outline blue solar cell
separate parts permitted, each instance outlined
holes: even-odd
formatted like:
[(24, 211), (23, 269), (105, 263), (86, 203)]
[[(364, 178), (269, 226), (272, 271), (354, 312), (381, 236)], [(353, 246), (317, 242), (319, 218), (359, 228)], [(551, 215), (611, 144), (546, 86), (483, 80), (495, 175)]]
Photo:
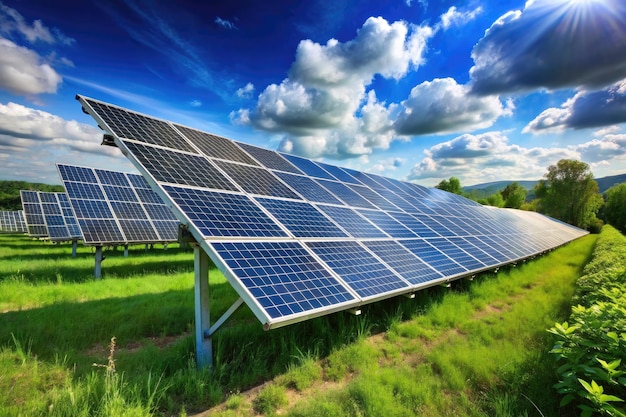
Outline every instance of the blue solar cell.
[(238, 145), (255, 159), (262, 165), (267, 168), (280, 171), (298, 174), (304, 174), (300, 170), (288, 161), (280, 154), (277, 152), (269, 150), (243, 143), (238, 143)]
[(222, 161), (217, 161), (216, 164), (225, 171), (227, 175), (241, 187), (245, 191), (252, 194), (280, 197), (300, 200), (300, 197), (292, 191), (275, 176), (271, 172), (261, 168), (243, 165)]
[(351, 175), (344, 169), (340, 167), (333, 165), (327, 164), (320, 162), (314, 162), (319, 166), (330, 174), (337, 179), (345, 183), (361, 185), (361, 182)]
[(428, 243), (434, 246), (442, 252), (454, 260), (454, 261), (470, 271), (474, 271), (483, 269), (487, 266), (454, 244), (452, 241), (445, 238), (434, 238), (428, 240)]
[(38, 193), (35, 191), (29, 191), (21, 190), (21, 201), (24, 203), (33, 203), (40, 204), (40, 199), (39, 201)]
[(303, 172), (308, 175), (312, 177), (330, 179), (336, 179), (332, 175), (310, 160), (303, 158), (287, 154), (280, 154), (283, 156), (289, 161)]
[(78, 221), (85, 241), (92, 243), (124, 243), (124, 239), (115, 220), (111, 219), (83, 219), (79, 218)]
[(97, 181), (95, 174), (91, 168), (87, 168), (75, 166), (63, 165), (58, 164), (58, 168), (62, 178), (66, 178), (71, 181), (79, 182), (92, 183), (96, 183)]
[(149, 219), (154, 220), (166, 220), (178, 222), (175, 216), (169, 208), (163, 204), (152, 204), (144, 203), (143, 206), (147, 214)]
[(114, 219), (114, 215), (106, 201), (90, 200), (91, 201), (83, 200), (72, 201), (75, 214), (78, 219)]
[(274, 172), (279, 178), (293, 189), (304, 198), (310, 201), (334, 204), (343, 204), (342, 202), (333, 196), (330, 192), (308, 177), (281, 172)]
[(105, 185), (102, 187), (107, 197), (110, 201), (131, 202), (138, 202), (137, 196), (134, 192), (133, 189), (127, 186), (115, 186)]
[(211, 242), (212, 246), (236, 277), (270, 318), (274, 319), (309, 313), (313, 311), (343, 304), (355, 300), (354, 296), (337, 280), (304, 248), (298, 242), (233, 242), (229, 243)]
[(112, 208), (115, 215), (118, 219), (127, 219), (148, 220), (147, 216), (141, 204), (137, 203), (123, 202), (114, 201), (110, 203)]
[(307, 242), (308, 246), (347, 284), (361, 297), (366, 298), (381, 296), (407, 288), (409, 284), (384, 265), (369, 252), (355, 241), (329, 241), (325, 242)]
[(122, 231), (125, 237), (125, 242), (155, 242), (159, 241), (159, 238), (151, 224), (148, 220), (138, 220), (136, 219), (130, 220), (119, 218), (119, 223)]
[(128, 174), (127, 174), (130, 182), (133, 187), (135, 187), (137, 192), (141, 192), (141, 189), (146, 189), (150, 190), (150, 187), (144, 177), (140, 175)]
[(207, 156), (215, 158), (244, 163), (251, 165), (257, 165), (255, 161), (250, 156), (244, 152), (232, 141), (226, 138), (200, 131), (180, 125), (174, 124), (175, 127)]
[(316, 181), (347, 205), (353, 207), (376, 209), (376, 207), (346, 185), (339, 182), (320, 179)]
[(403, 240), (399, 242), (415, 255), (446, 277), (451, 277), (462, 273), (466, 273), (467, 269), (457, 263), (452, 259), (435, 247), (431, 245), (424, 240), (420, 239), (411, 239), (409, 240)]
[(166, 192), (205, 237), (228, 236), (269, 237), (287, 237), (286, 233), (272, 220), (250, 199), (246, 196), (236, 194), (224, 193), (170, 186), (163, 186)]
[(442, 277), (441, 274), (418, 258), (412, 253), (395, 241), (365, 241), (362, 243), (366, 246), (388, 265), (413, 285), (417, 285), (431, 281)]
[(439, 216), (429, 216), (425, 215), (419, 216), (415, 216), (432, 230), (441, 236), (455, 236), (455, 233), (449, 229), (442, 223), (443, 219)]
[(415, 238), (417, 235), (383, 211), (369, 210), (358, 210), (358, 212), (389, 235), (395, 238)]
[(395, 212), (389, 212), (388, 214), (407, 228), (409, 229), (419, 237), (440, 237), (437, 233), (431, 229), (417, 217), (412, 215), (403, 213)]
[(346, 207), (342, 207), (321, 205), (317, 205), (318, 208), (323, 211), (336, 223), (351, 235), (356, 238), (378, 238), (389, 237), (386, 234), (352, 209)]
[(75, 182), (65, 182), (66, 191), (70, 197), (70, 199), (102, 200), (105, 200), (105, 196), (101, 188), (96, 184), (85, 183)]
[(104, 170), (97, 170), (96, 173), (99, 179), (101, 184), (105, 185), (112, 185), (120, 187), (128, 187), (130, 186), (129, 182), (124, 173)]
[(364, 186), (354, 185), (348, 185), (349, 188), (354, 191), (361, 196), (378, 208), (382, 210), (386, 210), (401, 211), (401, 209), (396, 206), (376, 192), (371, 189)]
[(257, 201), (271, 213), (274, 218), (275, 218), (296, 237), (349, 237), (312, 205), (308, 203), (291, 201), (262, 198), (256, 198)]
[(455, 238), (453, 237), (448, 239), (457, 246), (462, 249), (469, 254), (485, 265), (496, 265), (501, 262), (496, 258), (480, 247), (471, 242), (467, 237), (463, 237)]
[(178, 240), (178, 229), (179, 221), (169, 221), (153, 220), (152, 223), (159, 236), (159, 241), (166, 242), (170, 242)]
[(138, 160), (141, 164), (157, 181), (166, 183), (179, 184), (223, 190), (229, 190), (234, 191), (239, 189), (231, 182), (206, 158), (199, 155), (194, 155), (181, 152), (170, 151), (163, 149), (131, 142), (123, 142), (126, 146)]
[(481, 244), (481, 248), (485, 248), (486, 251), (497, 259), (503, 262), (510, 262), (518, 258), (516, 254), (504, 247), (499, 243), (488, 236), (481, 236), (477, 237), (468, 237), (468, 240), (473, 243), (476, 238)]

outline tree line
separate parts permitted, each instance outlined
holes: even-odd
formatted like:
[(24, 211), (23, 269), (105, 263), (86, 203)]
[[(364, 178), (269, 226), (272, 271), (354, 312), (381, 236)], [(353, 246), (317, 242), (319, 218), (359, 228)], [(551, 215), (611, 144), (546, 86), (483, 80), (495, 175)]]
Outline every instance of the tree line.
[(64, 192), (65, 190), (63, 186), (59, 185), (52, 185), (40, 183), (34, 183), (23, 181), (14, 181), (0, 180), (0, 210), (13, 211), (22, 210), (22, 204), (20, 194), (20, 190), (28, 190), (50, 192)]
[(435, 187), (439, 189), (461, 195), (474, 200), (484, 205), (535, 211), (542, 213), (575, 226), (598, 233), (605, 221), (626, 234), (626, 182), (609, 188), (604, 194), (600, 194), (598, 185), (588, 164), (575, 160), (561, 159), (557, 164), (549, 166), (545, 175), (534, 188), (534, 199), (527, 201), (528, 191), (517, 182), (511, 183), (504, 189), (482, 199), (474, 199), (471, 194), (464, 192), (459, 179), (455, 177), (440, 182)]

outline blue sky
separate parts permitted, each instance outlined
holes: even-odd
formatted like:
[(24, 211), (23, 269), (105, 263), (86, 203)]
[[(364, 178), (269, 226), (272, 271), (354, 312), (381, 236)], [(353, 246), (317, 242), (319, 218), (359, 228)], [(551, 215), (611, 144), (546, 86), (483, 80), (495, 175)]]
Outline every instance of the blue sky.
[(626, 173), (626, 3), (622, 0), (438, 1), (432, 0), (278, 1), (178, 2), (156, 0), (94, 1), (0, 0), (0, 178), (60, 184), (55, 162), (133, 172), (133, 168), (117, 149), (100, 145), (102, 134), (91, 117), (83, 114), (74, 96), (80, 94), (251, 144), (430, 186), (455, 175), (465, 185), (498, 180), (539, 180), (550, 165), (565, 157), (589, 163), (596, 177)]

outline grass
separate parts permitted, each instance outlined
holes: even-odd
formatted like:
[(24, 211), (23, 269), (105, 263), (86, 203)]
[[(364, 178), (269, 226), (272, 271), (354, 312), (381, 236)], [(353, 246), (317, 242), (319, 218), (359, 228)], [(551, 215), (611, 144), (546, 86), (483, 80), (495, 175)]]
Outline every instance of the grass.
[[(193, 252), (172, 245), (166, 250), (131, 247), (128, 259), (120, 251), (107, 251), (102, 281), (93, 280), (94, 257), (89, 248), (79, 247), (78, 256), (72, 259), (70, 245), (55, 245), (15, 235), (0, 235), (0, 390), (0, 410), (0, 416), (77, 415), (93, 416), (132, 415), (191, 415), (213, 406), (211, 415), (287, 414), (292, 415), (426, 415), (509, 416), (538, 415), (537, 407), (547, 415), (559, 415), (550, 388), (555, 377), (553, 360), (546, 355), (552, 344), (545, 329), (568, 316), (574, 283), (593, 248), (595, 236), (584, 237), (539, 259), (492, 275), (484, 275), (471, 282), (457, 281), (451, 289), (433, 288), (418, 292), (416, 299), (394, 298), (364, 307), (362, 316), (338, 313), (266, 332), (244, 305), (214, 336), (215, 367), (211, 371), (195, 369), (193, 326)], [(219, 317), (238, 297), (218, 271), (210, 270), (212, 317)]]

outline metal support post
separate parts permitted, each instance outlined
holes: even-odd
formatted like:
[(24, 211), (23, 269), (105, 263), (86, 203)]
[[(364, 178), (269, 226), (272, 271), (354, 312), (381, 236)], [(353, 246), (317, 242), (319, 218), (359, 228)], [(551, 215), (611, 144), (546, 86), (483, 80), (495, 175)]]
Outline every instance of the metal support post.
[(126, 244), (124, 246), (124, 257), (128, 257), (128, 252), (129, 246), (130, 245)]
[(96, 246), (95, 249), (95, 279), (100, 279), (101, 277), (101, 264), (103, 259), (103, 253), (102, 246)]
[(210, 326), (210, 300), (208, 276), (209, 266), (209, 257), (197, 243), (194, 247), (194, 272), (195, 282), (194, 287), (195, 309), (196, 356), (196, 359), (198, 368), (204, 368), (212, 365), (212, 338), (209, 332)]
[(73, 240), (72, 243), (72, 257), (75, 258), (77, 254), (77, 240)]

